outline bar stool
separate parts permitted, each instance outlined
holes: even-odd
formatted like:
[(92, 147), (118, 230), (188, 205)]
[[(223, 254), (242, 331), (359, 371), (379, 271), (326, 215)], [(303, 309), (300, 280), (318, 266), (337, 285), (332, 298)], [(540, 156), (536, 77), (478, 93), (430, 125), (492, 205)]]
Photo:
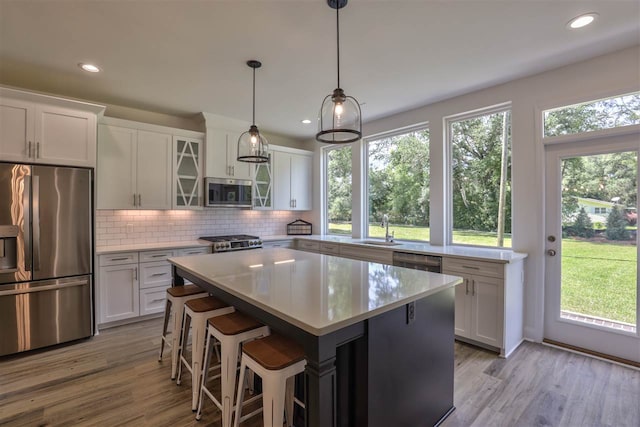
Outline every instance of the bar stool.
[[(191, 374), (192, 380), (192, 411), (196, 412), (199, 396), (202, 365), (204, 354), (204, 347), (207, 328), (207, 319), (213, 317), (228, 314), (234, 312), (234, 307), (228, 305), (222, 301), (212, 296), (209, 296), (201, 298), (193, 299), (186, 302), (184, 311), (182, 327), (182, 341), (179, 347), (179, 363), (176, 384), (180, 385), (183, 365)], [(190, 364), (184, 356), (184, 350), (187, 345), (190, 326), (192, 333), (191, 360)]]
[[(269, 328), (243, 313), (237, 311), (233, 313), (208, 319), (208, 328), (205, 358), (203, 366), (201, 388), (196, 420), (201, 420), (204, 397), (208, 396), (222, 412), (222, 427), (231, 427), (233, 408), (233, 402), (236, 386), (236, 376), (238, 368), (238, 357), (242, 343), (269, 335)], [(220, 341), (221, 361), (220, 371), (221, 375), (221, 398), (219, 402), (207, 387), (207, 381), (215, 340)], [(251, 401), (260, 397), (256, 395)]]
[[(268, 427), (281, 427), (283, 423), (283, 414), (286, 406), (287, 415), (286, 419), (288, 427), (292, 425), (294, 401), (303, 407), (301, 403), (293, 398), (294, 377), (304, 371), (306, 363), (304, 351), (299, 344), (280, 335), (274, 334), (249, 342), (243, 345), (240, 373), (238, 384), (243, 384), (246, 368), (250, 369), (262, 378), (263, 426)], [(236, 401), (234, 426), (238, 427), (240, 422), (254, 414), (241, 417), (242, 404), (244, 397), (244, 387), (239, 387)]]
[[(178, 367), (178, 351), (181, 334), (184, 309), (185, 302), (194, 299), (204, 297), (208, 295), (205, 291), (195, 285), (169, 287), (166, 292), (166, 302), (162, 335), (161, 344), (158, 361), (161, 362), (163, 357), (163, 353), (165, 342), (171, 349), (171, 380), (175, 380)], [(173, 319), (170, 336), (171, 337), (167, 338), (167, 328), (172, 308), (173, 310)]]

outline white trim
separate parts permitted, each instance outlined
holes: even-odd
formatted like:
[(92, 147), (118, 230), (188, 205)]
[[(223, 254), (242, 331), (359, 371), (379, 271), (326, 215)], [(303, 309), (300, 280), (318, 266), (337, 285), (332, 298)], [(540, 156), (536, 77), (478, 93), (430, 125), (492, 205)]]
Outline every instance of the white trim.
[(635, 370), (640, 371), (640, 368), (634, 366), (629, 364), (625, 364), (617, 361), (606, 358), (604, 358), (588, 353), (583, 352), (565, 347), (556, 345), (543, 341), (539, 344), (560, 350), (587, 357), (595, 359), (617, 365), (626, 368), (634, 369)]
[(367, 136), (362, 138), (365, 144), (372, 140), (378, 140), (392, 137), (426, 129), (430, 128), (429, 127), (429, 121), (426, 121), (394, 129), (389, 131), (381, 132)]
[(204, 141), (205, 133), (201, 132), (176, 128), (152, 124), (116, 118), (103, 116), (98, 121), (99, 124), (103, 124), (125, 128), (155, 132), (174, 135), (189, 138), (193, 138)]

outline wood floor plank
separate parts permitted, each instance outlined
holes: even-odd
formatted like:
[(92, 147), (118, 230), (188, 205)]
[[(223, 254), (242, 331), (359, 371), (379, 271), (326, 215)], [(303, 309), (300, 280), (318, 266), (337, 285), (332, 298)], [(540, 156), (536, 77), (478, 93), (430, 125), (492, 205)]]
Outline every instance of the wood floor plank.
[[(157, 362), (160, 339), (161, 319), (156, 319), (110, 329), (91, 339), (74, 344), (0, 359), (0, 425), (9, 427), (36, 426), (184, 426), (203, 427), (220, 425), (220, 413), (210, 401), (205, 407), (202, 421), (197, 422), (190, 408), (191, 380), (187, 372), (180, 386), (170, 379), (170, 358), (168, 350), (162, 363)], [(455, 411), (441, 426), (446, 427), (518, 427), (541, 426), (574, 427), (640, 427), (640, 371), (542, 345), (526, 342), (508, 359), (500, 359), (493, 353), (462, 343), (455, 343)], [(262, 424), (259, 416), (241, 425), (245, 427), (257, 427)]]

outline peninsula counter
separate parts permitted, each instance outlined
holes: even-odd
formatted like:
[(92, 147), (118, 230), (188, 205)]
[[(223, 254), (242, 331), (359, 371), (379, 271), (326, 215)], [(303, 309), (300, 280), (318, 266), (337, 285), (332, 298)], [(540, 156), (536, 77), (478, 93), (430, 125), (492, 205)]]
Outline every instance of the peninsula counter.
[(453, 410), (454, 328), (454, 286), (462, 281), (457, 277), (326, 255), (279, 248), (170, 258), (169, 262), (173, 265), (174, 285), (182, 285), (186, 278), (219, 298), (268, 325), (271, 329), (298, 341), (305, 349), (307, 361), (305, 375), (306, 425), (311, 427), (356, 426), (429, 426), (437, 424)]

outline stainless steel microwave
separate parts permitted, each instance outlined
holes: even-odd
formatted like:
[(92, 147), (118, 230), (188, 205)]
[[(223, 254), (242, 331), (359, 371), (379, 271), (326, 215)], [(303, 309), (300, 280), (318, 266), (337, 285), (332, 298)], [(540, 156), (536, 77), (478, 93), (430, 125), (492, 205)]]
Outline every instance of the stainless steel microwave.
[(243, 180), (223, 178), (205, 178), (205, 207), (227, 207), (252, 208), (252, 180)]

